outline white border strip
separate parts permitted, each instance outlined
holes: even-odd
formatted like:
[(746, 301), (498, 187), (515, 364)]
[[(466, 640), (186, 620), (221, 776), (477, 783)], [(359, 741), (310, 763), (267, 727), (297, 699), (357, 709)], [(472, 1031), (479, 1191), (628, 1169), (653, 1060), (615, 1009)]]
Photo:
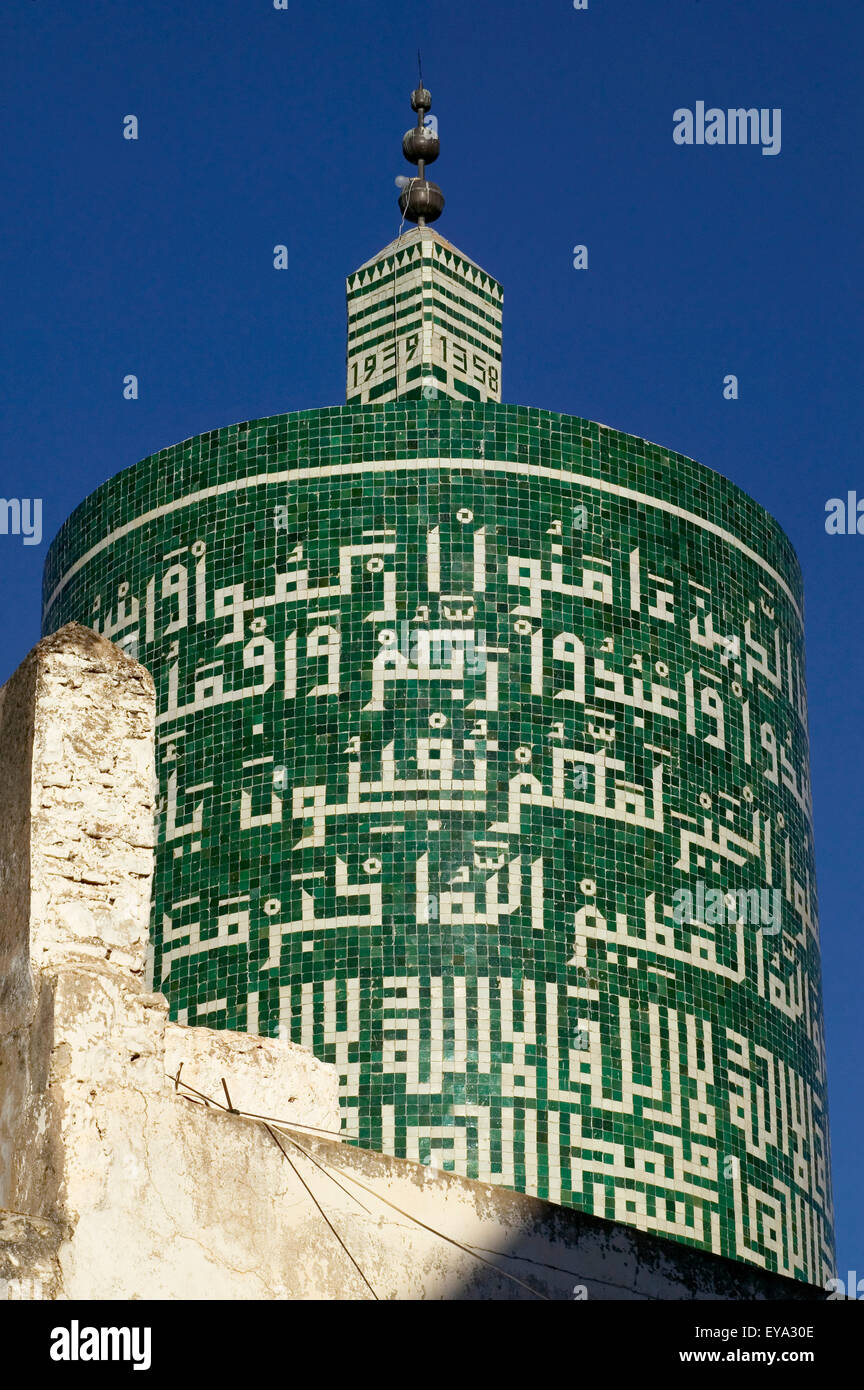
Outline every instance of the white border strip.
[(508, 460), (435, 459), (382, 460), (318, 467), (292, 469), (240, 478), (186, 495), (145, 513), (106, 536), (76, 561), (57, 583), (43, 610), (43, 621), (63, 588), (93, 557), (136, 529), (175, 511), (210, 498), (252, 487), (285, 483), (306, 479), (334, 477), (360, 473), (446, 469), (504, 472), (532, 478), (539, 477), (591, 488), (661, 510), (700, 527), (737, 549), (771, 576), (788, 598), (803, 628), (803, 616), (794, 595), (783, 577), (761, 556), (737, 537), (723, 528), (672, 503), (596, 477), (538, 465), (525, 465)]

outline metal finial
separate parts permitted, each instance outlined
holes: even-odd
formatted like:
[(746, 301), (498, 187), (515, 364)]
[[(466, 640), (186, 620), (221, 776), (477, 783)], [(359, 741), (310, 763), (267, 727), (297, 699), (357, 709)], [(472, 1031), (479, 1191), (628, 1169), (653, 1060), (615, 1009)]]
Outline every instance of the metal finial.
[(425, 179), (425, 166), (437, 159), (440, 148), (437, 132), (424, 126), (424, 117), (431, 107), (431, 93), (423, 86), (420, 50), (418, 49), (419, 86), (410, 96), (412, 109), (417, 113), (417, 125), (405, 133), (402, 144), (404, 158), (417, 166), (417, 176), (409, 181), (399, 196), (399, 205), (404, 218), (421, 226), (438, 218), (444, 206), (444, 196), (437, 184)]

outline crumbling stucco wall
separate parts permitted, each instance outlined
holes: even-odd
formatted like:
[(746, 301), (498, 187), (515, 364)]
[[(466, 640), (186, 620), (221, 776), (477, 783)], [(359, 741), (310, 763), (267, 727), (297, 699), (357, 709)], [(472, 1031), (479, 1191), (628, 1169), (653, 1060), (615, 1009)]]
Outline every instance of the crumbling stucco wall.
[[(69, 1297), (267, 1297), (267, 1241), (274, 1243), (272, 1212), (259, 1200), (248, 1170), (248, 1137), (237, 1132), (229, 1153), (214, 1147), (206, 1111), (191, 1104), (166, 1078), (182, 1065), (192, 1086), (221, 1093), (220, 1076), (230, 1077), (238, 1105), (330, 1130), (340, 1128), (334, 1071), (291, 1044), (168, 1024), (165, 998), (146, 992), (144, 982), (154, 835), (154, 692), (150, 675), (110, 642), (75, 624), (40, 642), (0, 693), (0, 1205), (6, 1211), (6, 1280), (37, 1278)], [(56, 1279), (46, 1280), (46, 1230), (56, 1234)], [(26, 1253), (38, 1232), (39, 1269), (33, 1273)], [(15, 1275), (14, 1232), (24, 1250)]]
[[(101, 1299), (613, 1298), (814, 1297), (814, 1290), (610, 1222), (338, 1142), (338, 1079), (333, 1068), (289, 1043), (168, 1023), (166, 1000), (145, 990), (154, 807), (154, 688), (147, 672), (101, 636), (72, 624), (38, 644), (0, 694), (0, 1296)], [(224, 1078), (234, 1109), (290, 1121), (280, 1128), (200, 1103), (193, 1090), (225, 1102)]]

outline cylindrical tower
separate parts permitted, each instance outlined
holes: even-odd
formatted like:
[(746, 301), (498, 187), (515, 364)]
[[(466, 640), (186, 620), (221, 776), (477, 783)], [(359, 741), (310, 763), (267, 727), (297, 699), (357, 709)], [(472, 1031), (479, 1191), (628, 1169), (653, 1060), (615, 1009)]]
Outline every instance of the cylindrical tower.
[(294, 413), (232, 426), (166, 449), (104, 483), (72, 514), (49, 550), (45, 577), (45, 633), (74, 618), (119, 642), (152, 669), (157, 685), (161, 808), (154, 913), (154, 979), (181, 1020), (291, 1037), (339, 1067), (347, 1131), (362, 1144), (549, 1198), (818, 1283), (829, 1271), (832, 1237), (799, 573), (789, 541), (763, 509), (719, 475), (670, 451), (578, 418), (504, 405), (422, 399)]
[(404, 153), (419, 169), (400, 202), (411, 227), (348, 278), (347, 406), (275, 416), (206, 433), (154, 455), (104, 483), (68, 519), (47, 554), (43, 631), (76, 619), (120, 643), (154, 672), (158, 703), (159, 840), (154, 894), (153, 977), (179, 1020), (290, 1038), (338, 1066), (347, 1134), (367, 1146), (547, 1198), (818, 1284), (834, 1270), (799, 566), (785, 534), (761, 507), (724, 478), (676, 453), (579, 418), (500, 404), (502, 286), (428, 225), (444, 198), (423, 172), (440, 148), (421, 79)]

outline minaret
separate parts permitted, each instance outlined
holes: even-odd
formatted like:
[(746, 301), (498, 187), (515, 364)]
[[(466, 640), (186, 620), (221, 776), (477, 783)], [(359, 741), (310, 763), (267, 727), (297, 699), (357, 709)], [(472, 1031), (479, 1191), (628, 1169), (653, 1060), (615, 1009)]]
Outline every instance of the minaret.
[[(397, 238), (348, 277), (346, 284), (348, 320), (346, 403), (361, 404), (443, 396), (462, 401), (501, 401), (501, 349), (502, 285), (428, 225), (442, 213), (445, 199), (438, 185), (425, 177), (426, 166), (439, 157), (439, 136), (423, 124), (431, 107), (431, 93), (421, 84), (409, 98), (418, 122), (402, 138), (403, 155), (418, 171), (406, 184), (399, 197), (403, 225)], [(405, 221), (417, 224), (404, 232)]]

